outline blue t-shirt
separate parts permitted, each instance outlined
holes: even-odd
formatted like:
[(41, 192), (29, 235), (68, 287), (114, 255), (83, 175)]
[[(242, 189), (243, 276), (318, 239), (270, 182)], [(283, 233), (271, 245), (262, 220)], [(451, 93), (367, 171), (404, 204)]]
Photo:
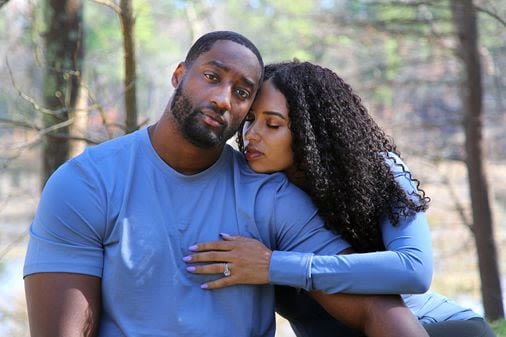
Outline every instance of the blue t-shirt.
[(102, 281), (102, 310), (99, 337), (136, 336), (273, 336), (275, 328), (273, 286), (242, 285), (211, 291), (201, 289), (200, 284), (222, 276), (188, 274), (182, 258), (189, 254), (189, 246), (199, 242), (218, 240), (220, 232), (256, 238), (272, 250), (282, 250), (334, 254), (348, 247), (346, 242), (323, 228), (323, 224), (305, 193), (290, 184), (283, 174), (261, 175), (251, 171), (240, 154), (227, 145), (218, 160), (207, 170), (191, 176), (182, 175), (164, 163), (152, 147), (147, 129), (89, 148), (81, 155), (67, 162), (53, 174), (44, 188), (37, 213), (30, 228), (30, 238), (23, 275), (44, 272), (68, 272), (98, 276)]

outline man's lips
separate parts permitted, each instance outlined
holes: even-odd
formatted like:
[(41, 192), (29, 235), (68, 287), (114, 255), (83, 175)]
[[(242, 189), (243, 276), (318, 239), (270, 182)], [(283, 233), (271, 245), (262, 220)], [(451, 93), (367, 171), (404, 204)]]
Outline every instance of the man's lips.
[(220, 127), (225, 124), (225, 120), (224, 119), (221, 115), (208, 111), (202, 111), (203, 119), (205, 123), (211, 126), (216, 127)]
[(263, 153), (253, 148), (251, 148), (247, 147), (245, 152), (245, 156), (248, 161), (257, 159), (262, 156), (263, 156)]

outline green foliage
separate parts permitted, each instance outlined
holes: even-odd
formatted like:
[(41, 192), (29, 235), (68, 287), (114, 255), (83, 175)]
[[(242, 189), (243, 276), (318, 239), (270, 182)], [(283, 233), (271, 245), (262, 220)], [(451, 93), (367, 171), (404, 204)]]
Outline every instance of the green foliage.
[[(272, 62), (291, 59), (295, 57), (305, 60), (315, 60), (315, 42), (319, 40), (317, 38), (318, 26), (310, 17), (317, 12), (318, 8), (314, 3), (302, 0), (281, 0), (276, 2), (266, 1), (252, 1), (249, 3), (244, 3), (230, 0), (228, 3), (230, 17), (238, 20), (233, 24), (241, 29), (246, 36), (252, 36), (264, 55), (266, 62)], [(244, 19), (247, 17), (242, 13), (247, 13), (248, 22), (244, 25)], [(257, 32), (266, 32), (261, 35)]]
[(86, 59), (84, 68), (87, 73), (91, 72), (106, 77), (111, 81), (117, 81), (121, 79), (123, 70), (122, 61), (122, 41), (120, 21), (115, 12), (106, 6), (93, 2), (87, 2), (84, 11), (85, 33), (85, 49)]
[(493, 329), (497, 336), (498, 337), (506, 337), (506, 320), (502, 319), (504, 320), (500, 320), (492, 322), (491, 325)]

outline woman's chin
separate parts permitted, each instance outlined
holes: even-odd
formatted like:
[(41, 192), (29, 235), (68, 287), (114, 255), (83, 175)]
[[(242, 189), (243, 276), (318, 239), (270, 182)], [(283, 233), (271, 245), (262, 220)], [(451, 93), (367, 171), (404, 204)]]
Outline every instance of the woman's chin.
[(248, 161), (248, 165), (254, 172), (263, 174), (267, 174), (275, 172), (276, 171), (271, 168), (266, 167), (263, 165), (258, 164), (260, 163), (255, 163), (254, 161)]

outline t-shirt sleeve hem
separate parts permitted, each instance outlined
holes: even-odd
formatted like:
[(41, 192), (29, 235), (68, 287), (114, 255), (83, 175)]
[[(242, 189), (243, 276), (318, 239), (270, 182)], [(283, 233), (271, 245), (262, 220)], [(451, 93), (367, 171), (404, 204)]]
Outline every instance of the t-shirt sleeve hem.
[(64, 265), (60, 264), (56, 265), (47, 263), (48, 264), (25, 265), (23, 272), (23, 278), (30, 275), (38, 273), (70, 273), (83, 274), (97, 277), (102, 278), (102, 268), (95, 266), (87, 266), (72, 264), (68, 264)]

